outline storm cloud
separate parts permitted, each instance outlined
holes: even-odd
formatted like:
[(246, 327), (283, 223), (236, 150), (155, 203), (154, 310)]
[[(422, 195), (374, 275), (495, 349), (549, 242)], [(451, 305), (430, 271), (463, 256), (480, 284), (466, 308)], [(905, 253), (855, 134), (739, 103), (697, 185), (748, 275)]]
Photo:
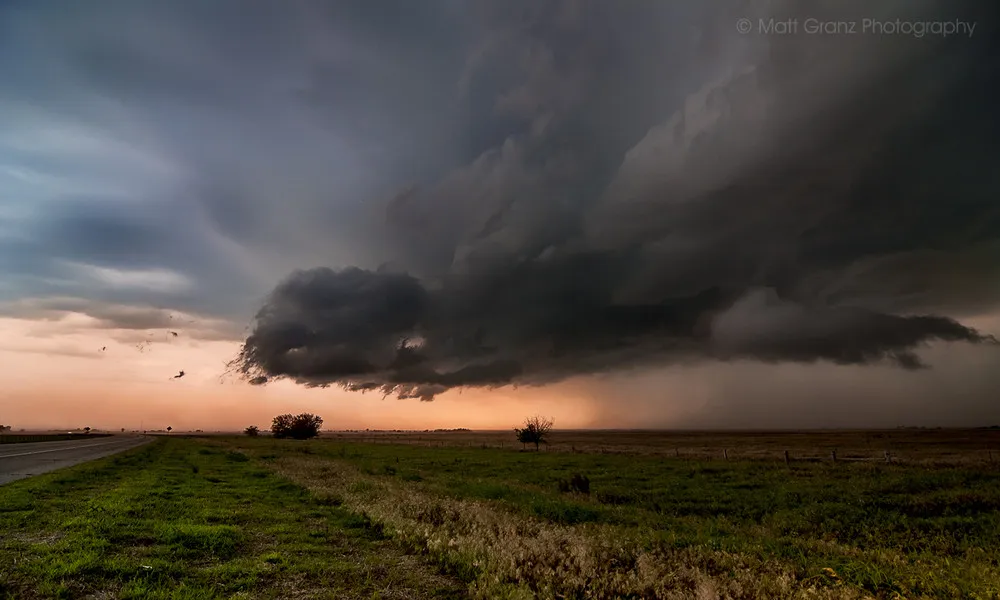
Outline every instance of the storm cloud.
[[(738, 362), (850, 365), (917, 376), (934, 370), (933, 343), (962, 343), (987, 356), (997, 353), (996, 339), (963, 324), (1000, 310), (999, 118), (996, 4), (983, 0), (796, 2), (792, 0), (616, 3), (593, 0), (429, 0), (425, 2), (108, 2), (95, 9), (64, 3), (8, 3), (0, 16), (0, 314), (32, 318), (66, 311), (84, 313), (109, 330), (159, 326), (172, 310), (210, 324), (203, 335), (244, 341), (231, 367), (256, 386), (278, 379), (428, 400), (455, 387), (547, 384), (578, 376), (692, 365), (725, 369)], [(913, 34), (908, 23), (956, 23), (953, 35)], [(839, 35), (816, 34), (817, 23), (840, 24)], [(248, 336), (236, 333), (257, 312)]]
[[(809, 7), (790, 2), (698, 6), (694, 3), (626, 5), (554, 2), (477, 3), (477, 41), (469, 48), (458, 91), (477, 112), (466, 133), (479, 154), (441, 177), (407, 186), (388, 204), (386, 222), (393, 253), (383, 270), (320, 269), (295, 272), (273, 291), (234, 365), (251, 377), (288, 377), (308, 385), (330, 385), (426, 399), (453, 387), (548, 383), (576, 375), (689, 361), (746, 359), (926, 368), (918, 353), (931, 342), (965, 342), (994, 348), (998, 340), (961, 324), (956, 318), (997, 308), (999, 293), (1000, 205), (996, 201), (997, 74), (994, 12), (984, 3), (893, 3), (875, 8), (852, 2)], [(865, 34), (865, 19), (977, 23), (973, 35), (945, 37)], [(854, 37), (808, 35), (808, 19), (857, 24)], [(771, 20), (798, 24), (798, 35), (770, 35), (763, 29)], [(740, 16), (750, 19), (753, 29), (742, 36), (735, 27)]]

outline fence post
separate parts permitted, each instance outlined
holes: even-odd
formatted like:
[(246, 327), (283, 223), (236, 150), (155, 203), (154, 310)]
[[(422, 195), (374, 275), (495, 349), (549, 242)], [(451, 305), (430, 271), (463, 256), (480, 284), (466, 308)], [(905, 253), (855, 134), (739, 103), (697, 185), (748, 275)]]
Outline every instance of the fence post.
[(837, 461), (837, 456), (836, 449), (833, 449), (831, 452), (831, 456), (832, 462), (836, 463)]
[(724, 460), (727, 460), (728, 462), (728, 450), (726, 449), (724, 449)]
[(787, 465), (791, 464), (790, 463), (789, 451), (787, 450), (788, 449), (784, 450), (784, 460), (786, 464)]
[(891, 456), (889, 451), (885, 449), (884, 454), (885, 461), (887, 464), (891, 463)]
[(675, 458), (679, 458), (679, 448), (675, 447)]

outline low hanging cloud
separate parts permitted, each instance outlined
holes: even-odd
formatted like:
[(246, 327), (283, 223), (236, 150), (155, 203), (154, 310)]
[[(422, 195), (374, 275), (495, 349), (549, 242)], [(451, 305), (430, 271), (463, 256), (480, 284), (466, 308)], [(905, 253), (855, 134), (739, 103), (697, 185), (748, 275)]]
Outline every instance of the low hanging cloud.
[(809, 309), (797, 304), (779, 300), (772, 290), (750, 293), (713, 321), (714, 350), (721, 356), (740, 358), (748, 357), (771, 362), (804, 362), (822, 360), (844, 365), (856, 365), (888, 361), (904, 368), (913, 369), (925, 367), (914, 351), (927, 341), (933, 340), (961, 342), (997, 344), (995, 337), (981, 334), (946, 317), (928, 315), (914, 316), (887, 315), (853, 307), (826, 307)]
[[(256, 385), (278, 377), (313, 386), (333, 385), (427, 400), (453, 387), (551, 383), (576, 375), (693, 361), (728, 360), (926, 367), (918, 352), (932, 342), (965, 342), (996, 353), (997, 339), (961, 324), (962, 317), (995, 311), (1000, 303), (1000, 205), (996, 201), (997, 74), (990, 5), (977, 2), (887, 3), (875, 9), (860, 1), (807, 9), (794, 1), (708, 7), (698, 3), (619, 5), (595, 2), (478, 3), (473, 26), (483, 41), (469, 47), (455, 92), (467, 102), (469, 161), (434, 180), (422, 181), (400, 191), (387, 207), (384, 242), (393, 255), (382, 269), (324, 268), (296, 271), (273, 289), (232, 367)], [(766, 34), (765, 22), (846, 21), (976, 22), (974, 34), (943, 36)], [(737, 18), (750, 18), (751, 32), (738, 33)]]

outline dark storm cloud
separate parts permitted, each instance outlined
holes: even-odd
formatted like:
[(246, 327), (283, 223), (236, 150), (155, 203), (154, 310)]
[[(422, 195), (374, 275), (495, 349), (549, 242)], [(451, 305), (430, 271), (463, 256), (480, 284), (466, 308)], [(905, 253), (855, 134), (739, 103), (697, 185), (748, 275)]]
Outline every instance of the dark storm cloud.
[(800, 305), (779, 300), (775, 294), (756, 291), (741, 300), (713, 322), (713, 336), (719, 356), (750, 357), (772, 362), (825, 360), (840, 364), (864, 364), (888, 359), (905, 368), (914, 369), (925, 366), (913, 351), (925, 340), (956, 341), (999, 345), (995, 337), (978, 333), (948, 318), (937, 316), (902, 316), (882, 314), (852, 307), (828, 307), (807, 309)]
[[(994, 347), (997, 342), (948, 316), (996, 309), (1000, 294), (995, 281), (1000, 224), (996, 200), (997, 118), (996, 9), (983, 2), (891, 3), (874, 8), (859, 2), (813, 5), (775, 1), (764, 6), (673, 3), (476, 2), (471, 30), (476, 32), (458, 87), (468, 117), (463, 146), (476, 156), (438, 179), (405, 187), (387, 207), (391, 270), (300, 270), (274, 290), (234, 366), (253, 378), (289, 377), (308, 385), (337, 385), (425, 399), (452, 387), (552, 382), (577, 374), (701, 359), (924, 366), (918, 352), (931, 341), (966, 342)], [(864, 34), (844, 36), (737, 34), (736, 19), (742, 15), (753, 21), (818, 18), (863, 24), (863, 19), (975, 21), (974, 35), (942, 37)], [(401, 316), (386, 319), (389, 306)]]
[[(550, 383), (577, 374), (705, 360), (922, 365), (922, 347), (933, 341), (992, 343), (959, 321), (996, 310), (1000, 295), (1000, 206), (997, 202), (996, 6), (988, 2), (634, 2), (555, 0), (359, 2), (209, 2), (7, 3), (0, 11), (0, 298), (5, 314), (34, 315), (29, 307), (51, 297), (75, 297), (74, 309), (114, 328), (145, 323), (139, 312), (174, 309), (242, 324), (274, 287), (235, 366), (258, 384), (275, 377), (427, 399), (456, 386)], [(812, 35), (804, 30), (809, 18), (832, 22), (961, 20), (976, 25), (973, 35)], [(760, 24), (798, 19), (798, 34), (736, 33), (741, 16)], [(100, 316), (102, 303), (122, 310)]]

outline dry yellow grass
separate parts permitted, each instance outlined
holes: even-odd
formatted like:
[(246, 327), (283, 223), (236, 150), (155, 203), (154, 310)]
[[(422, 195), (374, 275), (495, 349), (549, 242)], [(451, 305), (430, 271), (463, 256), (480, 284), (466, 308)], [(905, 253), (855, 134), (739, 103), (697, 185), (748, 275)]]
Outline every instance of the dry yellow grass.
[(861, 591), (838, 585), (837, 577), (829, 576), (802, 583), (782, 563), (705, 548), (646, 551), (637, 531), (625, 536), (622, 529), (598, 525), (562, 526), (502, 511), (484, 501), (447, 498), (429, 494), (395, 480), (365, 475), (343, 462), (315, 456), (284, 456), (269, 462), (274, 470), (283, 476), (382, 524), (396, 537), (430, 554), (444, 565), (459, 569), (472, 564), (472, 596), (483, 599), (619, 598), (705, 599), (738, 598), (779, 599), (783, 598), (848, 599), (868, 598)]

